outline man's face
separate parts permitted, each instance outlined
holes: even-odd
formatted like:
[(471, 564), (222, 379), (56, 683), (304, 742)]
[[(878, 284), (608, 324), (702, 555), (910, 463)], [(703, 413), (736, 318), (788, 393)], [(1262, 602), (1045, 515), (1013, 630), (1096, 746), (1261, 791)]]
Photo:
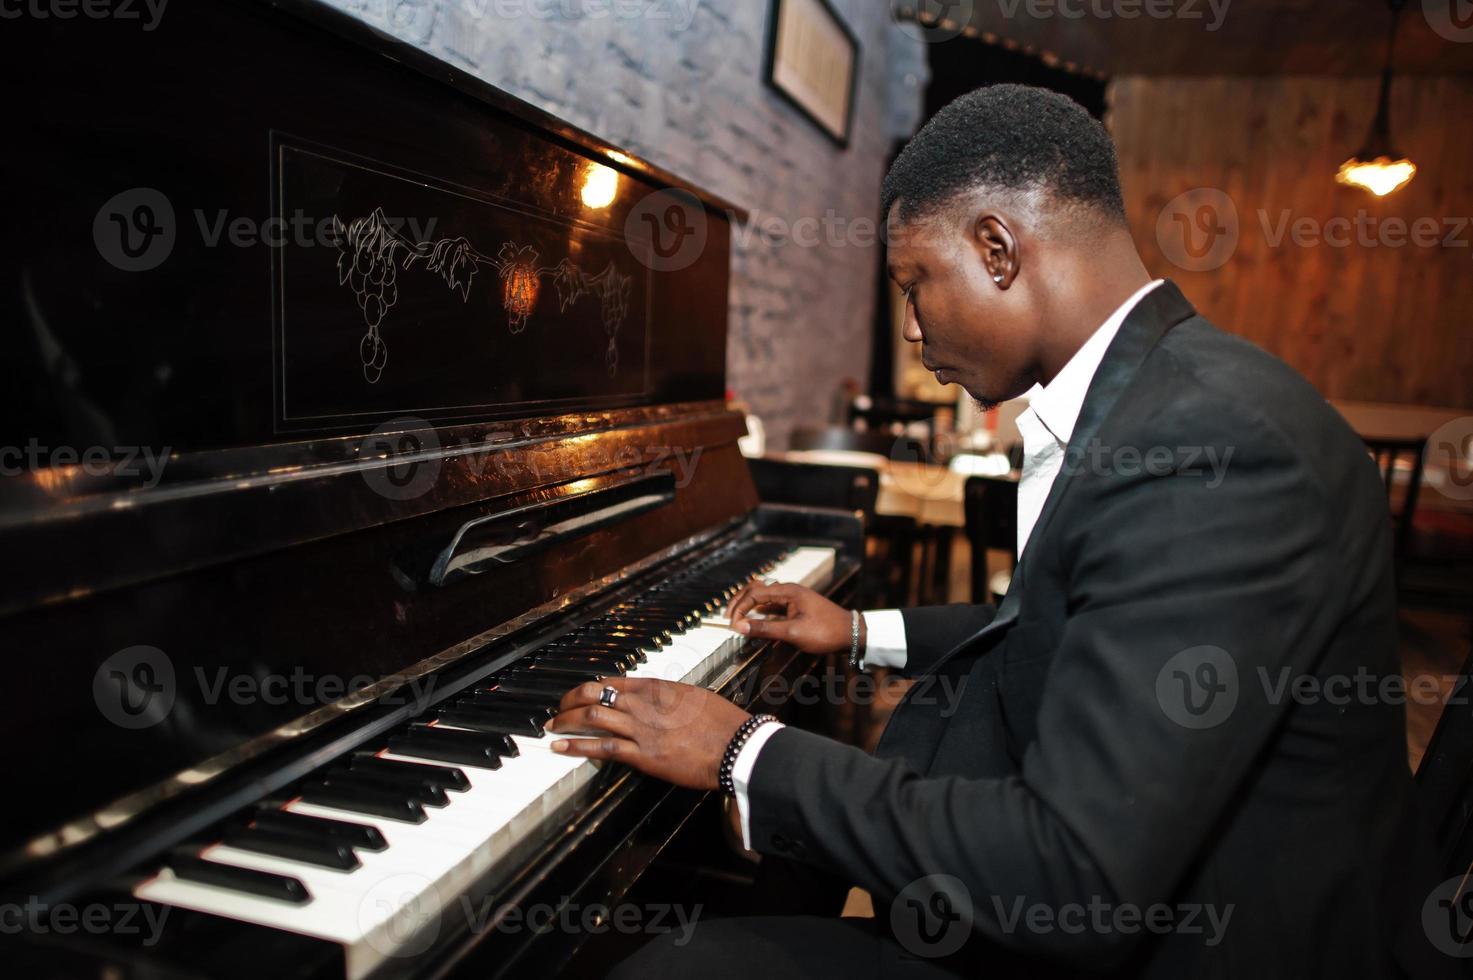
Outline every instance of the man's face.
[[(1036, 381), (1034, 333), (1038, 324), (1028, 307), (1028, 292), (1017, 270), (1018, 257), (1015, 240), (1004, 224), (943, 212), (902, 222), (893, 219), (889, 259), (889, 274), (907, 295), (903, 334), (907, 341), (922, 343), (922, 361), (941, 383), (957, 383), (985, 407), (1023, 394)], [(994, 282), (994, 275), (1004, 275), (1004, 285)]]

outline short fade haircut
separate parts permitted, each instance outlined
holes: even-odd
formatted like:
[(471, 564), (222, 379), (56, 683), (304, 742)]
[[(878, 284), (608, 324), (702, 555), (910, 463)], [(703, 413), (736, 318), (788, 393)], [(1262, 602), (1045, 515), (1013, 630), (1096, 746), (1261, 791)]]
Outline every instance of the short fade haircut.
[(883, 184), (883, 214), (889, 215), (893, 204), (900, 202), (899, 218), (904, 221), (932, 213), (966, 191), (980, 188), (1021, 194), (1042, 191), (1058, 204), (1081, 206), (1109, 223), (1125, 224), (1125, 215), (1114, 145), (1105, 127), (1069, 97), (1046, 89), (1014, 84), (999, 84), (975, 90), (952, 101), (927, 122), (896, 158)]

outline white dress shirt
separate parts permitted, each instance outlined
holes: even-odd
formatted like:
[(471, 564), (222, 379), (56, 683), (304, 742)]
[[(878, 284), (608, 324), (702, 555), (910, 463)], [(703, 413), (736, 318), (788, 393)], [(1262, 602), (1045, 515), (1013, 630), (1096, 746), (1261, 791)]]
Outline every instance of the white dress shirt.
[[(1028, 392), (1029, 406), (1016, 419), (1023, 440), (1024, 464), (1018, 490), (1017, 549), (1020, 559), (1054, 482), (1061, 470), (1067, 448), (1089, 387), (1109, 347), (1127, 316), (1142, 298), (1164, 281), (1159, 279), (1140, 288), (1111, 314), (1045, 387), (1036, 385)], [(899, 609), (863, 612), (867, 636), (864, 667), (903, 668), (908, 658), (903, 619)], [(732, 772), (744, 847), (751, 849), (747, 787), (761, 746), (783, 725), (771, 721), (756, 730), (736, 758)]]

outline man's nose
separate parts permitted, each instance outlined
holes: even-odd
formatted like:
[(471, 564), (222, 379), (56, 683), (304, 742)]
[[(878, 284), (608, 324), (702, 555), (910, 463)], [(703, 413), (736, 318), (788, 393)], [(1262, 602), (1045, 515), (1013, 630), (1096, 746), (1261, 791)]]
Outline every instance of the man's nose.
[(913, 304), (907, 302), (905, 312), (902, 335), (907, 342), (920, 343), (924, 339)]

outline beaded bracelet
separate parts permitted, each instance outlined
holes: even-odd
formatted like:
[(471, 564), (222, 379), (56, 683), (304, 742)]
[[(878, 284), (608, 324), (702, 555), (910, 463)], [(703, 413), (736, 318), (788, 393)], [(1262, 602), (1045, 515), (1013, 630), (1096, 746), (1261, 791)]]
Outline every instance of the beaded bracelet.
[(758, 714), (747, 719), (738, 729), (728, 744), (723, 756), (718, 772), (718, 787), (723, 793), (734, 794), (735, 790), (732, 775), (737, 757), (753, 734), (761, 725), (779, 720), (770, 714)]

